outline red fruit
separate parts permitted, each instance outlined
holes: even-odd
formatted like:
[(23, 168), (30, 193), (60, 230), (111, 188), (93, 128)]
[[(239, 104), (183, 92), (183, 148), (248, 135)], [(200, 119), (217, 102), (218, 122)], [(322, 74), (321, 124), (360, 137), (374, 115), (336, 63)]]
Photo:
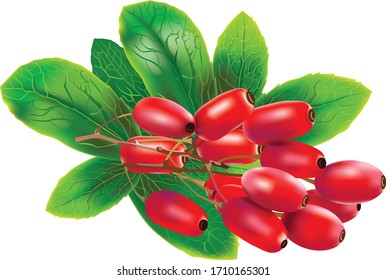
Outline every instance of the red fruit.
[(195, 145), (198, 154), (203, 158), (215, 161), (220, 161), (226, 164), (243, 164), (250, 163), (256, 161), (256, 158), (247, 157), (250, 156), (257, 155), (258, 153), (257, 148), (259, 147), (254, 143), (250, 142), (244, 135), (243, 130), (233, 130), (221, 138), (217, 140), (213, 141), (207, 141), (200, 138), (196, 138)]
[(370, 164), (363, 162), (350, 160), (333, 163), (327, 166), (322, 174), (315, 178), (315, 187), (320, 194), (326, 198), (337, 203), (348, 204), (357, 204), (369, 201), (381, 194), (386, 185), (386, 178), (380, 170)]
[(298, 245), (302, 247), (314, 250), (326, 250), (334, 248), (342, 242), (345, 236), (345, 232), (343, 224), (339, 218), (330, 211), (322, 207), (314, 205), (308, 205), (299, 211), (288, 213), (284, 213), (281, 219), (287, 230), (289, 239)]
[(258, 144), (265, 144), (278, 141), (287, 140), (303, 135), (311, 129), (315, 120), (315, 114), (313, 109), (308, 103), (299, 101), (284, 101), (261, 106), (254, 109), (254, 110), (247, 120), (243, 124), (243, 129), (246, 137), (251, 141)]
[(184, 108), (180, 105), (168, 99), (152, 97), (148, 97), (140, 100), (134, 107), (133, 114), (134, 119), (139, 126), (146, 131), (152, 134), (172, 138), (182, 138), (191, 135), (195, 129), (195, 121), (192, 115)]
[[(226, 185), (222, 185), (219, 189), (221, 193), (221, 196), (219, 192), (215, 191), (213, 192), (212, 197), (213, 201), (221, 203), (225, 202), (237, 197), (247, 197), (247, 195), (244, 191), (241, 185), (235, 184), (224, 184)], [(222, 213), (222, 207), (216, 207), (220, 213), (221, 211)], [(223, 200), (224, 197), (226, 201)]]
[(150, 220), (158, 225), (175, 232), (189, 236), (197, 236), (202, 234), (208, 226), (208, 221), (206, 213), (194, 202), (185, 196), (170, 190), (161, 190), (151, 194), (148, 198), (145, 199), (145, 210), (146, 214)]
[(284, 141), (268, 144), (262, 147), (261, 158), (261, 166), (272, 167), (285, 171), (298, 178), (312, 178), (321, 174), (326, 165), (326, 161), (322, 152), (311, 146), (299, 142), (291, 141)]
[(252, 112), (254, 107), (254, 96), (245, 89), (238, 88), (222, 93), (199, 108), (194, 116), (196, 123), (196, 133), (201, 139), (213, 141), (219, 139), (238, 127), (245, 121)]
[(343, 223), (348, 221), (352, 219), (357, 215), (361, 208), (361, 204), (339, 204), (331, 201), (322, 196), (318, 193), (316, 189), (311, 189), (313, 190), (308, 190), (308, 198), (309, 196), (308, 204), (317, 205), (329, 210), (335, 214)]
[[(159, 165), (163, 164), (168, 155), (155, 150), (159, 147), (169, 150), (181, 152), (187, 150), (184, 144), (180, 143), (176, 140), (168, 139), (160, 139), (159, 137), (151, 136), (135, 136), (126, 141), (132, 143), (137, 143), (139, 146), (123, 146), (120, 153), (121, 162), (124, 164)], [(127, 170), (136, 173), (154, 173), (159, 174), (172, 173), (173, 171), (160, 167), (145, 166), (143, 167), (130, 167), (126, 166)], [(169, 159), (169, 166), (180, 168), (184, 167), (184, 157), (180, 155), (172, 155)]]
[(259, 205), (268, 209), (283, 212), (289, 212), (296, 211), (302, 208), (307, 204), (308, 198), (307, 191), (303, 185), (294, 177), (288, 173), (278, 169), (268, 167), (252, 168), (245, 172), (242, 177), (241, 182), (244, 190), (247, 194), (249, 198)]
[(227, 202), (222, 209), (222, 218), (225, 225), (229, 230), (247, 242), (267, 252), (275, 252), (279, 251), (287, 245), (287, 231), (279, 218), (271, 211), (257, 205), (248, 198), (244, 197), (238, 197)]

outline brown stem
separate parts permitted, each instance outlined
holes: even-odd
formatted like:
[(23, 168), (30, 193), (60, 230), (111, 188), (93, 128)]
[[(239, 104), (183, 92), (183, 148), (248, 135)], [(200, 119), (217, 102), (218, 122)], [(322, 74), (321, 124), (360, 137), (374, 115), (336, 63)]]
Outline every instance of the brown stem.
[(130, 116), (133, 114), (131, 113), (126, 113), (109, 120), (109, 121), (106, 122), (101, 125), (96, 129), (95, 129), (94, 133), (97, 134), (99, 134), (101, 129), (102, 128), (108, 124), (114, 121), (124, 117)]
[(205, 166), (207, 170), (207, 171), (210, 175), (210, 181), (211, 179), (214, 185), (216, 193), (217, 191), (216, 195), (220, 195), (221, 200), (225, 203), (229, 202), (228, 201), (224, 195), (223, 195), (218, 186), (214, 178), (213, 173), (213, 172), (208, 164), (205, 164)]
[(220, 204), (214, 201), (209, 199), (209, 198), (204, 197), (198, 193), (192, 188), (184, 181), (184, 178), (182, 178), (181, 174), (177, 173), (175, 175), (179, 178), (181, 182), (195, 194), (195, 195), (204, 200), (215, 205), (221, 206), (220, 205)]
[(136, 187), (132, 182), (128, 173), (128, 171), (125, 167), (125, 172), (130, 184), (132, 188), (130, 191), (130, 192), (133, 191), (134, 191), (134, 192), (138, 198), (142, 200), (144, 203), (145, 201), (145, 197), (141, 195), (137, 192)]
[(183, 156), (194, 159), (203, 163), (208, 164), (226, 169), (229, 168), (229, 165), (215, 161), (213, 161), (194, 155), (188, 151), (176, 151), (165, 149), (161, 147), (157, 147), (157, 151), (166, 154), (170, 155), (169, 154), (178, 156)]
[(222, 163), (224, 161), (236, 159), (249, 158), (256, 158), (254, 159), (259, 160), (261, 156), (259, 155), (261, 154), (256, 154), (258, 155), (239, 155), (233, 156), (222, 158), (218, 160), (217, 161), (217, 162)]

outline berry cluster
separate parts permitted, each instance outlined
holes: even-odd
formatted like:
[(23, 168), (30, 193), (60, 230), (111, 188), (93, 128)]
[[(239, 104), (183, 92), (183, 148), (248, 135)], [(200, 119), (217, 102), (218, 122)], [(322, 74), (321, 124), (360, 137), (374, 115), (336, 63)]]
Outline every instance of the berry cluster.
[[(194, 116), (178, 104), (170, 100), (152, 97), (141, 99), (135, 107), (131, 115), (140, 128), (153, 135), (149, 136), (136, 136), (124, 142), (115, 142), (121, 146), (121, 161), (128, 172), (155, 174), (174, 174), (180, 178), (182, 182), (190, 177), (185, 172), (207, 172), (211, 176), (204, 182), (192, 181), (207, 192), (207, 197), (200, 197), (213, 203), (221, 214), (225, 226), (232, 232), (244, 240), (257, 247), (268, 252), (278, 252), (288, 244), (287, 238), (302, 247), (315, 250), (324, 250), (336, 247), (345, 237), (344, 223), (355, 217), (360, 209), (361, 204), (377, 197), (386, 186), (386, 180), (382, 172), (372, 165), (358, 161), (340, 161), (328, 165), (322, 152), (312, 146), (293, 140), (310, 131), (316, 119), (315, 111), (307, 102), (291, 101), (279, 102), (254, 108), (254, 96), (245, 89), (237, 88), (221, 94), (198, 109)], [(194, 202), (189, 198), (171, 190), (159, 190), (144, 198), (138, 193), (136, 194), (144, 200), (146, 213), (151, 221), (170, 230), (189, 236), (199, 236), (209, 227), (207, 214)], [(260, 159), (261, 167), (251, 168), (242, 175), (226, 173), (226, 168), (234, 164), (248, 164)], [(205, 168), (193, 170), (184, 168), (189, 159), (204, 162)], [(307, 189), (299, 179), (314, 184), (315, 188)], [(225, 172), (212, 170), (212, 166), (223, 167)], [(94, 137), (108, 140), (97, 132)]]

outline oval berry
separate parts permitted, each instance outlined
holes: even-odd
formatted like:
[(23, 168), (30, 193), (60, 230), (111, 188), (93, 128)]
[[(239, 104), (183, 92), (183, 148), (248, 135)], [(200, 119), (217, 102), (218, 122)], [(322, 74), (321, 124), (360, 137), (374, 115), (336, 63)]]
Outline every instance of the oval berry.
[(308, 205), (299, 211), (288, 213), (284, 213), (281, 219), (288, 232), (288, 238), (299, 246), (309, 249), (316, 250), (326, 250), (331, 249), (339, 245), (345, 239), (345, 230), (343, 224), (339, 218), (330, 211), (322, 207), (314, 205)]
[(247, 242), (267, 252), (278, 252), (287, 245), (287, 231), (279, 218), (271, 211), (256, 204), (248, 198), (244, 197), (240, 197), (229, 200), (223, 207), (222, 212), (222, 218), (225, 225), (229, 230)]
[[(181, 152), (187, 150), (184, 144), (180, 143), (176, 140), (170, 139), (160, 139), (159, 137), (151, 136), (137, 136), (130, 139), (126, 142), (139, 144), (135, 146), (123, 146), (120, 153), (121, 162), (125, 165), (128, 171), (138, 173), (148, 173), (161, 174), (170, 173), (174, 172), (161, 166), (167, 158), (167, 154), (156, 151), (159, 147), (167, 150)], [(168, 164), (173, 167), (179, 168), (183, 168), (185, 158), (180, 155), (171, 155)], [(134, 166), (135, 164), (144, 165), (150, 165), (148, 166)], [(155, 165), (157, 166), (150, 166)]]
[(360, 161), (348, 160), (333, 163), (327, 166), (322, 174), (315, 178), (315, 187), (320, 194), (326, 198), (337, 203), (350, 204), (357, 204), (372, 200), (381, 194), (386, 185), (386, 178), (380, 170), (372, 165)]
[(214, 141), (210, 141), (204, 140), (200, 137), (196, 138), (195, 145), (197, 152), (200, 157), (211, 160), (215, 161), (219, 161), (226, 164), (245, 164), (250, 163), (256, 161), (256, 158), (253, 158), (253, 156), (258, 154), (258, 146), (247, 139), (244, 134), (242, 130), (233, 130), (221, 138)]
[(170, 190), (161, 190), (151, 194), (150, 196), (145, 199), (145, 210), (146, 214), (150, 220), (158, 225), (175, 232), (189, 236), (199, 236), (205, 231), (208, 226), (208, 220), (206, 214), (203, 209), (186, 196)]
[(297, 179), (288, 173), (278, 169), (267, 167), (261, 167), (259, 168), (254, 168), (247, 171), (243, 174), (241, 181), (242, 186), (248, 197), (256, 203), (268, 209), (283, 212), (289, 212), (296, 211), (302, 208), (307, 204), (308, 200), (307, 190), (305, 188)]
[(308, 198), (309, 196), (308, 204), (320, 206), (333, 212), (343, 223), (348, 221), (352, 219), (357, 215), (361, 208), (361, 204), (341, 204), (333, 202), (327, 199), (319, 194), (316, 189), (310, 189), (312, 190), (308, 190)]
[(298, 178), (312, 178), (321, 174), (326, 165), (326, 161), (322, 152), (313, 147), (303, 143), (292, 141), (283, 141), (264, 145), (261, 150), (261, 164), (262, 166), (278, 168), (289, 173)]
[(182, 138), (191, 135), (195, 129), (195, 121), (192, 115), (183, 107), (173, 101), (167, 99), (154, 97), (148, 97), (140, 100), (135, 106), (132, 114), (133, 114), (134, 119), (139, 126), (146, 131), (152, 134), (172, 138)]
[(243, 129), (246, 136), (252, 142), (259, 144), (265, 144), (278, 141), (287, 140), (303, 135), (311, 129), (315, 121), (315, 114), (313, 109), (308, 103), (300, 101), (283, 101), (281, 102), (273, 103), (255, 108), (253, 112), (243, 124)]
[(219, 139), (238, 127), (245, 121), (252, 112), (254, 107), (254, 99), (253, 94), (242, 88), (238, 88), (222, 93), (199, 108), (194, 116), (196, 123), (196, 133), (201, 139), (213, 141)]

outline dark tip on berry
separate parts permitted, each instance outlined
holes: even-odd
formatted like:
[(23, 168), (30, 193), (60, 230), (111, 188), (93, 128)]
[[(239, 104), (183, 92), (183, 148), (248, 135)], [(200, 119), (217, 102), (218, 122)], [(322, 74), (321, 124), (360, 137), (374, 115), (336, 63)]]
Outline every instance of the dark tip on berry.
[(207, 229), (208, 225), (208, 221), (206, 219), (202, 219), (199, 223), (199, 228), (203, 231)]
[(189, 158), (184, 156), (181, 158), (183, 164), (185, 165), (188, 161)]
[(195, 125), (195, 124), (191, 122), (189, 123), (185, 126), (185, 130), (190, 133), (195, 131), (196, 126)]
[(255, 104), (255, 99), (252, 93), (248, 91), (247, 91), (246, 95), (247, 99), (248, 102), (253, 105)]
[(309, 200), (309, 196), (307, 195), (303, 198), (302, 205), (303, 207), (307, 205)]
[(213, 191), (211, 197), (212, 195), (212, 199), (214, 199), (217, 192), (218, 191)]
[(344, 229), (343, 229), (340, 234), (339, 237), (339, 242), (342, 242), (344, 239), (346, 235), (346, 233)]
[(313, 109), (310, 109), (308, 112), (308, 117), (310, 122), (313, 123), (314, 123), (316, 119), (315, 112)]
[(257, 150), (258, 154), (262, 154), (262, 152), (265, 146), (263, 145), (258, 145)]
[(287, 240), (283, 240), (281, 244), (281, 248), (285, 248), (287, 246), (288, 242)]
[(357, 204), (357, 211), (360, 211), (361, 209), (361, 204)]
[(383, 190), (386, 186), (386, 177), (383, 175), (381, 178), (381, 186)]
[(318, 159), (317, 164), (320, 169), (322, 169), (326, 167), (326, 161), (324, 157), (322, 157)]

